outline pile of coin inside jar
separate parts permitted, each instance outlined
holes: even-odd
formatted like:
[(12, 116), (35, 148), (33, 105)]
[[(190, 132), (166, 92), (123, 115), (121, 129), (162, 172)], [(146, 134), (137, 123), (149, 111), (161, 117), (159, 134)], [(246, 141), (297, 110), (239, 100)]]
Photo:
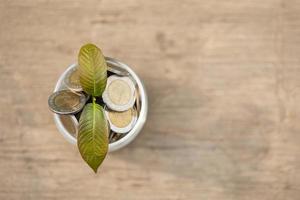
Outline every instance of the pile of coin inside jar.
[[(110, 143), (117, 141), (128, 133), (135, 126), (140, 110), (140, 99), (137, 85), (129, 73), (121, 68), (112, 67), (108, 66), (108, 75), (106, 88), (101, 97), (96, 98), (97, 103), (103, 106), (105, 114), (110, 126), (110, 130), (109, 139)], [(57, 114), (61, 115), (61, 119), (66, 128), (75, 131), (71, 126), (75, 124), (66, 116), (70, 115), (74, 115), (79, 122), (79, 120), (83, 107), (88, 103), (92, 102), (91, 98), (82, 89), (79, 79), (79, 73), (76, 66), (69, 70), (65, 76), (63, 81), (66, 88), (51, 94), (48, 100), (50, 110)], [(76, 133), (73, 137), (77, 137), (77, 133), (78, 127), (76, 127)]]

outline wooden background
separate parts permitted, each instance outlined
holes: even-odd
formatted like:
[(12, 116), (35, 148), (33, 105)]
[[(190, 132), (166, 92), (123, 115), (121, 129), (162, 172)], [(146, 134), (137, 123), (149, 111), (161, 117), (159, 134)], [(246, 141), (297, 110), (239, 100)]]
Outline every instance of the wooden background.
[[(185, 199), (194, 200), (296, 200), (300, 198), (300, 2), (296, 0), (157, 0), (148, 1), (127, 0), (0, 0), (0, 184), (0, 199), (7, 200), (89, 199), (130, 200), (160, 199), (173, 200)], [(55, 127), (51, 113), (48, 109), (47, 101), (57, 79), (69, 64), (76, 61), (79, 47), (89, 41), (100, 46), (106, 55), (117, 58), (132, 66), (144, 81), (149, 94), (150, 108), (147, 124), (136, 140), (127, 147), (108, 156), (97, 175), (83, 162), (76, 148), (63, 139)]]

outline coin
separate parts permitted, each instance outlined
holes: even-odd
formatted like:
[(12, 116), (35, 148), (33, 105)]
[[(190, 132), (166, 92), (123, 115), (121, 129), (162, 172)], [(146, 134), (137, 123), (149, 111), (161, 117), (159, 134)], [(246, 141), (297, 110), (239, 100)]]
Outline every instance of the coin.
[(70, 69), (67, 73), (64, 79), (64, 82), (67, 87), (71, 90), (77, 92), (79, 92), (83, 90), (81, 86), (80, 81), (79, 71), (77, 67), (73, 67), (75, 68)]
[(133, 107), (125, 111), (121, 112), (119, 112), (111, 110), (106, 106), (105, 107), (105, 113), (109, 122), (111, 130), (116, 133), (121, 133), (123, 134), (129, 132), (134, 126), (136, 122), (137, 118), (137, 113), (135, 107)]
[(78, 122), (74, 115), (59, 115), (59, 117), (64, 127), (70, 134), (76, 138), (77, 138), (78, 130)]
[(109, 140), (110, 143), (116, 142), (118, 140), (122, 138), (123, 135), (124, 137), (124, 134), (114, 133), (116, 132), (110, 131)]
[(140, 94), (138, 87), (136, 87), (136, 93), (135, 91), (136, 97), (136, 108), (138, 115), (138, 117), (141, 109)]
[(127, 76), (123, 77), (115, 76), (117, 75), (113, 75), (109, 77), (108, 76), (106, 88), (102, 95), (103, 100), (106, 105), (111, 109), (117, 111), (123, 111), (127, 110), (133, 106), (135, 102), (135, 85), (132, 80), (128, 77)]
[(84, 106), (86, 102), (86, 97), (84, 94), (80, 93), (75, 93), (69, 90), (62, 90), (55, 92), (49, 96), (48, 101), (48, 103), (50, 110), (58, 114), (74, 114), (80, 111)]
[(117, 74), (115, 75), (124, 76), (128, 76), (129, 74), (127, 71), (122, 68), (119, 67), (115, 65), (111, 66), (109, 63), (108, 66), (107, 70), (111, 72)]

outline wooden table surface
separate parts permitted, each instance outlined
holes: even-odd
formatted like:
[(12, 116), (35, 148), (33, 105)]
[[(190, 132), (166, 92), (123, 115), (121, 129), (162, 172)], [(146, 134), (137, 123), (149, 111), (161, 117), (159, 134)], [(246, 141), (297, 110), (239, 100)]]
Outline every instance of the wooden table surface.
[[(298, 0), (154, 0), (150, 1), (126, 0), (0, 0), (0, 200), (90, 199), (129, 200), (161, 199), (165, 200), (296, 200), (300, 198), (300, 4)], [(147, 122), (141, 134), (126, 148), (108, 155), (98, 174), (94, 173), (82, 160), (76, 147), (65, 141), (56, 128), (47, 101), (59, 76), (69, 64), (76, 61), (79, 47), (90, 41), (101, 47), (106, 56), (118, 58), (131, 66), (144, 81), (149, 95), (150, 109)]]

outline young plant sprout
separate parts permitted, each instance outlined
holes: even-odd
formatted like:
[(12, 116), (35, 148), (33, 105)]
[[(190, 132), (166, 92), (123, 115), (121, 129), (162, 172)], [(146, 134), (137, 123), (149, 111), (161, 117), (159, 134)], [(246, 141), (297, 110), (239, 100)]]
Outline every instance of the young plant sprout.
[(107, 76), (107, 67), (105, 59), (100, 49), (96, 46), (92, 44), (87, 44), (82, 46), (79, 53), (78, 58), (80, 83), (83, 89), (83, 91), (90, 95), (92, 99), (92, 103), (86, 104), (80, 117), (79, 124), (79, 130), (77, 140), (77, 145), (79, 149), (80, 153), (82, 157), (85, 161), (94, 171), (96, 173), (98, 168), (103, 161), (107, 153), (108, 149), (108, 142), (109, 128), (108, 123), (105, 116), (104, 110), (101, 105), (96, 103), (96, 97), (101, 96), (104, 91), (106, 86)]
[[(49, 108), (54, 112), (61, 115), (75, 114), (83, 110), (80, 116), (79, 123), (77, 141), (77, 146), (82, 157), (85, 161), (94, 171), (96, 173), (98, 168), (103, 161), (108, 151), (108, 143), (109, 145), (108, 136), (110, 131), (103, 107), (96, 103), (96, 98), (101, 96), (106, 87), (107, 79), (107, 65), (104, 57), (100, 49), (96, 46), (92, 44), (87, 44), (81, 47), (78, 57), (78, 67), (69, 72), (65, 80), (65, 84), (69, 89), (65, 89), (52, 93), (48, 100)], [(86, 104), (89, 95), (93, 102)], [(82, 89), (85, 93), (81, 93)]]

